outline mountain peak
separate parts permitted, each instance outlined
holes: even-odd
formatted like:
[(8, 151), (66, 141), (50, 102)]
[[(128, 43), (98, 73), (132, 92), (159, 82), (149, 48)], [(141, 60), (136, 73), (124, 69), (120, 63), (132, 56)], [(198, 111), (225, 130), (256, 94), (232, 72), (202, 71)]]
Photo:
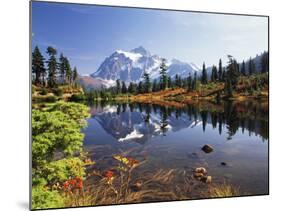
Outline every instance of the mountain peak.
[(143, 56), (149, 56), (150, 55), (149, 51), (146, 50), (143, 46), (139, 46), (139, 47), (132, 49), (131, 52), (136, 53), (138, 53), (142, 55)]
[[(120, 50), (116, 50), (112, 55), (106, 58), (95, 73), (91, 74), (92, 78), (98, 79), (104, 83), (110, 82), (109, 87), (112, 81), (116, 81), (118, 79), (125, 82), (127, 84), (131, 82), (137, 83), (142, 80), (143, 73), (147, 72), (152, 80), (158, 80), (160, 76), (159, 69), (162, 61), (160, 56), (153, 55), (142, 46), (140, 46), (129, 51)], [(180, 74), (183, 77), (187, 77), (191, 73), (195, 71), (192, 66), (187, 63), (183, 62), (179, 60), (173, 59), (172, 61), (168, 60), (166, 64), (168, 69), (167, 68), (167, 73), (170, 77), (174, 77), (176, 74)]]

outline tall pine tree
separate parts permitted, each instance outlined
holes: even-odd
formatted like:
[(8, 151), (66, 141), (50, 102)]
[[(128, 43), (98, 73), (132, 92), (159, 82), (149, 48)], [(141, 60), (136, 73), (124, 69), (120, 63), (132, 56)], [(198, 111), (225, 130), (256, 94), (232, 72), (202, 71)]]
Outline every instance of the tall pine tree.
[(56, 56), (57, 52), (56, 49), (50, 46), (47, 49), (47, 53), (49, 56), (49, 60), (47, 61), (48, 71), (48, 85), (49, 87), (53, 87), (56, 86), (56, 82), (57, 66), (58, 66)]
[(238, 82), (239, 72), (237, 62), (231, 55), (228, 55), (228, 59), (229, 59), (227, 67), (227, 80), (230, 80), (231, 84), (233, 88), (236, 88), (236, 86)]
[(141, 80), (138, 84), (137, 89), (137, 93), (140, 93), (138, 94), (143, 93), (143, 84)]
[(194, 77), (192, 83), (192, 90), (197, 90), (197, 73), (195, 70), (194, 75)]
[(70, 64), (68, 59), (66, 57), (64, 58), (65, 62), (66, 74), (65, 72), (67, 83), (70, 84), (72, 83), (72, 72)]
[(251, 57), (250, 56), (248, 67), (249, 71), (249, 75), (252, 75), (253, 73), (253, 62)]
[(66, 66), (65, 58), (61, 52), (59, 59), (59, 68), (60, 80), (62, 81), (60, 81), (63, 85), (65, 82)]
[(120, 94), (121, 92), (121, 84), (119, 79), (117, 79), (116, 82), (116, 94)]
[(144, 92), (148, 93), (151, 92), (151, 84), (149, 74), (146, 72), (145, 71), (143, 75), (144, 83), (143, 81), (144, 87)]
[(262, 55), (261, 64), (261, 72), (264, 73), (268, 72), (269, 70), (269, 56), (268, 52), (264, 52)]
[(164, 59), (163, 58), (160, 66), (160, 85), (162, 90), (165, 90), (167, 87), (168, 78), (167, 77), (167, 71), (166, 60)]
[(125, 94), (127, 93), (127, 89), (126, 85), (124, 81), (122, 81), (122, 86), (121, 91), (124, 95)]
[(218, 77), (219, 81), (223, 81), (223, 76), (222, 78), (223, 73), (222, 62), (221, 58), (219, 61), (218, 75)]
[(201, 83), (203, 84), (207, 84), (208, 83), (207, 70), (206, 72), (205, 61), (203, 64), (202, 70)]
[(192, 77), (190, 72), (189, 75), (187, 79), (187, 87), (188, 91), (191, 91), (192, 89)]
[(246, 76), (246, 69), (244, 60), (243, 60), (241, 68), (241, 74), (244, 76)]
[(136, 92), (136, 85), (132, 82), (130, 82), (128, 88), (128, 92), (131, 94), (135, 94)]
[(78, 68), (74, 67), (72, 77), (73, 82), (75, 83), (78, 77), (78, 74), (77, 69)]
[(214, 65), (213, 64), (211, 78), (212, 82), (216, 82), (218, 78), (218, 74), (217, 67)]
[(45, 60), (38, 47), (39, 46), (36, 46), (32, 54), (32, 74), (33, 72), (35, 76), (35, 80), (34, 81), (36, 85), (43, 85), (45, 84), (45, 80), (46, 70), (44, 64), (44, 60)]
[(158, 84), (156, 78), (153, 82), (152, 89), (153, 92), (155, 92), (159, 90), (158, 88)]

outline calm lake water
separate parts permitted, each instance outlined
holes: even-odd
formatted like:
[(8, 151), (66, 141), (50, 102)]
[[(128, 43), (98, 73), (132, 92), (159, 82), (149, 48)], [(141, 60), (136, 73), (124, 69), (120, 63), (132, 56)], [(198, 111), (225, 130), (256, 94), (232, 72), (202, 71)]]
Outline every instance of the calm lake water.
[[(173, 103), (166, 103), (172, 106), (147, 104), (130, 103), (104, 103), (91, 106), (91, 116), (88, 120), (88, 127), (82, 130), (85, 134), (84, 147), (97, 163), (97, 168), (104, 170), (110, 168), (113, 164), (112, 155), (119, 154), (125, 154), (140, 160), (144, 159), (148, 161), (138, 168), (137, 176), (141, 176), (148, 172), (153, 173), (160, 169), (167, 169), (185, 170), (191, 174), (194, 168), (202, 166), (208, 170), (208, 175), (212, 175), (212, 184), (220, 184), (227, 183), (239, 188), (242, 195), (268, 194), (268, 138), (269, 134), (268, 127), (268, 101), (232, 102), (224, 102), (219, 104), (199, 101), (186, 104)], [(214, 150), (210, 153), (206, 153), (200, 149), (206, 144), (211, 145)], [(196, 198), (196, 192), (192, 197)]]

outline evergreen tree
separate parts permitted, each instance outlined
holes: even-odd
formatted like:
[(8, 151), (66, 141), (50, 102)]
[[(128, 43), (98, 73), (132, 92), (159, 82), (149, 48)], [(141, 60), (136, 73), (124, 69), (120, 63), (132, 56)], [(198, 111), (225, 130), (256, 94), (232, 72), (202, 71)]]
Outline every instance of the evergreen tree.
[(211, 81), (213, 82), (217, 81), (218, 77), (218, 73), (217, 68), (214, 64), (212, 68)]
[(231, 97), (232, 95), (233, 97), (233, 92), (231, 80), (230, 79), (228, 75), (225, 85), (225, 91), (227, 95)]
[(187, 91), (188, 89), (188, 77), (182, 80), (182, 88), (186, 89)]
[(136, 85), (132, 82), (131, 81), (128, 87), (128, 92), (132, 94), (135, 94), (136, 92)]
[(192, 84), (192, 90), (196, 90), (197, 88), (197, 72), (194, 72), (194, 76)]
[(182, 81), (181, 77), (177, 74), (176, 73), (175, 80), (175, 85), (178, 87), (182, 87)]
[(245, 76), (246, 76), (246, 69), (244, 60), (243, 60), (241, 68), (241, 74)]
[(175, 79), (175, 86), (178, 87), (179, 87), (179, 79), (177, 78), (179, 78), (178, 74), (176, 74)]
[(78, 68), (74, 67), (72, 77), (73, 82), (77, 82), (76, 81), (78, 77), (78, 74), (77, 69)]
[(152, 90), (154, 92), (158, 91), (158, 84), (156, 79), (153, 81)]
[(187, 85), (188, 91), (192, 90), (192, 77), (190, 72), (189, 75), (187, 79)]
[(224, 81), (225, 83), (226, 79), (226, 72), (225, 68), (223, 68), (222, 77), (222, 81)]
[(230, 55), (228, 55), (228, 59), (229, 59), (227, 67), (227, 80), (230, 80), (231, 84), (234, 87), (232, 88), (236, 88), (236, 86), (238, 82), (239, 72), (237, 68), (237, 61)]
[(143, 93), (143, 84), (141, 80), (138, 85), (137, 90), (138, 94)]
[(262, 56), (261, 63), (261, 72), (264, 73), (268, 72), (269, 70), (269, 56), (268, 52), (264, 52)]
[(146, 72), (144, 72), (143, 77), (144, 81), (143, 85), (144, 83), (144, 92), (148, 93), (151, 92), (151, 84), (149, 76), (150, 75)]
[(65, 81), (66, 67), (66, 63), (65, 58), (61, 52), (59, 60), (59, 71), (61, 80), (61, 84), (62, 82), (64, 85)]
[(57, 52), (56, 49), (50, 46), (47, 49), (47, 53), (49, 56), (49, 60), (47, 61), (48, 71), (48, 85), (49, 87), (53, 87), (56, 86), (56, 82), (57, 66), (58, 66), (57, 63), (56, 56)]
[(249, 75), (252, 75), (253, 73), (253, 64), (252, 59), (250, 56), (249, 63), (249, 68), (248, 66), (249, 71)]
[(169, 75), (167, 82), (167, 86), (168, 88), (172, 88), (173, 86), (172, 79)]
[(32, 54), (32, 73), (34, 73), (35, 77), (35, 81), (34, 81), (36, 85), (40, 85), (38, 84), (44, 85), (45, 81), (45, 77), (46, 71), (44, 64), (44, 60), (45, 60), (38, 47), (39, 46), (36, 46)]
[(127, 89), (126, 85), (124, 81), (122, 81), (122, 86), (121, 91), (124, 95), (125, 94), (127, 93)]
[(64, 60), (65, 61), (66, 77), (67, 83), (70, 84), (72, 83), (72, 72), (70, 64), (68, 59), (65, 57)]
[(256, 72), (256, 65), (254, 59), (252, 62), (252, 74), (255, 74)]
[(165, 90), (167, 87), (167, 82), (168, 80), (167, 75), (167, 71), (166, 60), (164, 59), (163, 58), (160, 66), (160, 86), (162, 90)]
[(222, 61), (220, 58), (219, 63), (218, 76), (219, 81), (223, 81), (223, 76), (222, 78), (223, 74)]
[(239, 75), (241, 75), (240, 72), (240, 66), (238, 62), (236, 61), (235, 60), (236, 69)]
[(121, 92), (121, 86), (120, 81), (118, 78), (116, 81), (116, 94), (120, 94)]
[(207, 73), (205, 65), (205, 63), (203, 63), (202, 73), (201, 80), (202, 85), (203, 84), (207, 84), (208, 82)]

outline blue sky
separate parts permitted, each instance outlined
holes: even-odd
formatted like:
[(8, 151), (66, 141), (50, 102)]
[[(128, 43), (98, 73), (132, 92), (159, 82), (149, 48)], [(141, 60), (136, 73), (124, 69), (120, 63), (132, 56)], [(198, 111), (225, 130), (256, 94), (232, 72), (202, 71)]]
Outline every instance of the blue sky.
[(55, 47), (59, 53), (62, 52), (69, 58), (72, 66), (77, 66), (79, 74), (89, 74), (95, 72), (104, 59), (117, 49), (130, 50), (141, 45), (153, 54), (157, 54), (168, 59), (176, 58), (182, 61), (188, 62), (192, 62), (201, 67), (203, 62), (208, 66), (218, 63), (219, 58), (223, 59), (224, 64), (228, 54), (232, 55), (239, 61), (262, 52), (268, 49), (268, 35), (267, 31), (268, 23), (266, 17), (244, 16), (200, 13), (154, 10), (135, 9), (69, 4), (34, 2), (32, 4), (32, 47), (38, 45), (42, 53), (46, 56), (45, 49), (50, 45)]

